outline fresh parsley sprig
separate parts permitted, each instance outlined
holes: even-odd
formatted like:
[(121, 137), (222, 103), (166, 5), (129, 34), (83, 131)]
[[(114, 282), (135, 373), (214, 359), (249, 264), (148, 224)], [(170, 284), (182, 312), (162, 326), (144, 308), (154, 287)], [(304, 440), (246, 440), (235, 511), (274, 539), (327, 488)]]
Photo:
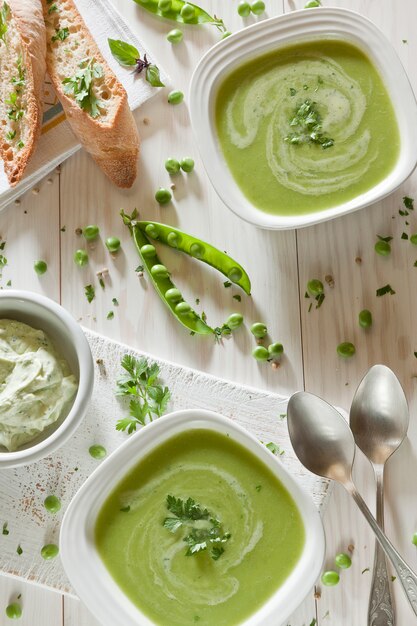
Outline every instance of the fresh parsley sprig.
[(192, 556), (200, 552), (210, 549), (210, 553), (213, 560), (217, 560), (224, 552), (223, 544), (227, 542), (232, 534), (223, 531), (221, 522), (212, 515), (207, 509), (202, 507), (191, 498), (189, 498), (185, 501), (172, 495), (168, 495), (166, 501), (166, 507), (175, 517), (166, 517), (162, 525), (172, 533), (176, 533), (180, 528), (184, 528), (190, 531), (184, 536), (183, 540), (188, 546), (185, 556)]
[(103, 70), (101, 66), (95, 62), (94, 58), (87, 58), (80, 62), (78, 71), (71, 77), (65, 78), (62, 82), (64, 86), (64, 92), (68, 95), (73, 95), (80, 108), (88, 112), (93, 118), (97, 118), (101, 114), (100, 110), (105, 108), (105, 103), (96, 97), (93, 87), (95, 80), (99, 79), (103, 77)]
[(121, 40), (108, 39), (109, 48), (113, 56), (121, 66), (135, 66), (134, 72), (139, 74), (145, 71), (145, 77), (148, 83), (155, 87), (165, 87), (160, 78), (160, 72), (158, 67), (148, 61), (146, 54), (145, 54), (143, 59), (140, 58), (140, 54), (136, 47), (128, 43)]
[(117, 388), (116, 395), (130, 397), (129, 409), (130, 416), (119, 420), (116, 425), (116, 430), (126, 431), (130, 434), (136, 430), (138, 425), (143, 426), (164, 414), (171, 396), (169, 389), (161, 385), (159, 381), (160, 367), (155, 363), (149, 364), (146, 358), (137, 359), (133, 356), (126, 354), (120, 363), (126, 373), (117, 382)]
[(316, 107), (316, 103), (307, 99), (296, 109), (294, 117), (290, 121), (290, 127), (295, 130), (289, 134), (283, 139), (288, 143), (295, 145), (306, 143), (312, 143), (321, 145), (324, 150), (334, 145), (334, 140), (324, 135), (322, 131), (322, 119)]

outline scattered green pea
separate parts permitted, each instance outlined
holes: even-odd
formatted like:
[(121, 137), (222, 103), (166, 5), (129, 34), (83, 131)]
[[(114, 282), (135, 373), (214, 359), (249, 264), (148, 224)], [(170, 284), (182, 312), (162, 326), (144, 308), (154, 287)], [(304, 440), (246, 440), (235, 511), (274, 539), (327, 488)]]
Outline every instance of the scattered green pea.
[(141, 247), (140, 250), (141, 253), (144, 258), (152, 258), (156, 256), (156, 250), (154, 246), (150, 244), (148, 244)]
[(251, 4), (251, 10), (253, 14), (257, 15), (261, 15), (265, 10), (265, 3), (261, 0), (257, 0)]
[(245, 0), (241, 0), (238, 5), (237, 9), (238, 13), (241, 17), (247, 17), (250, 15), (251, 11), (251, 7), (249, 3)]
[(55, 544), (47, 544), (41, 548), (41, 556), (46, 560), (50, 560), (54, 558), (58, 555), (59, 551), (59, 547)]
[(252, 351), (252, 355), (256, 360), (261, 361), (267, 361), (270, 357), (268, 350), (264, 347), (262, 346), (258, 346)]
[(169, 288), (165, 293), (165, 297), (168, 302), (177, 303), (181, 301), (182, 299), (182, 295), (180, 291), (176, 288)]
[(335, 562), (338, 567), (342, 569), (347, 569), (351, 567), (352, 563), (350, 556), (345, 553), (338, 553), (335, 558)]
[(177, 248), (179, 244), (181, 241), (181, 237), (178, 233), (174, 232), (170, 232), (167, 236), (167, 243), (172, 247)]
[(175, 312), (180, 315), (184, 315), (188, 314), (191, 310), (191, 306), (188, 303), (184, 302), (180, 302), (176, 305), (175, 310)]
[(60, 499), (56, 496), (54, 495), (50, 495), (45, 498), (44, 502), (44, 506), (46, 510), (50, 513), (54, 514), (58, 512), (61, 508), (61, 503)]
[(391, 247), (390, 243), (385, 241), (381, 240), (377, 241), (374, 247), (376, 253), (382, 256), (388, 256), (391, 252)]
[(109, 237), (105, 239), (105, 244), (110, 253), (116, 253), (120, 248), (121, 244), (120, 240), (116, 237)]
[(169, 277), (169, 273), (165, 265), (160, 264), (156, 264), (151, 267), (151, 274), (156, 278), (167, 278)]
[(97, 460), (103, 459), (107, 454), (106, 448), (103, 446), (99, 444), (95, 444), (89, 447), (89, 453), (91, 457)]
[(159, 234), (158, 231), (157, 227), (153, 224), (148, 224), (145, 228), (145, 233), (149, 236), (154, 239), (158, 239)]
[(340, 578), (339, 574), (335, 571), (330, 570), (325, 572), (321, 575), (321, 580), (324, 586), (334, 586), (338, 584), (340, 579)]
[(234, 267), (229, 270), (227, 275), (230, 281), (237, 283), (242, 277), (242, 272), (238, 267)]
[(22, 615), (22, 609), (20, 605), (16, 602), (7, 606), (5, 611), (6, 615), (9, 619), (19, 619)]
[(321, 5), (321, 4), (320, 0), (309, 0), (305, 5), (304, 7), (305, 9), (312, 8), (320, 7)]
[(413, 245), (417, 245), (417, 234), (414, 234), (410, 236), (410, 241)]
[(417, 546), (417, 533), (414, 533), (412, 539), (412, 543)]
[(171, 193), (168, 189), (164, 188), (161, 188), (156, 191), (155, 196), (156, 200), (159, 204), (164, 205), (170, 202), (172, 198), (172, 194)]
[(85, 250), (79, 249), (74, 254), (74, 262), (81, 267), (86, 265), (88, 262), (89, 257), (88, 256), (87, 252)]
[(97, 238), (99, 234), (99, 227), (96, 225), (89, 225), (83, 229), (83, 234), (86, 240), (91, 241)]
[(264, 338), (267, 334), (267, 328), (265, 324), (264, 323), (256, 322), (257, 323), (253, 323), (250, 329), (251, 333), (257, 338), (260, 339)]
[(352, 357), (355, 353), (356, 351), (355, 347), (352, 343), (348, 342), (343, 342), (337, 346), (337, 352), (341, 357), (348, 358)]
[(243, 323), (243, 317), (240, 313), (235, 313), (230, 315), (226, 321), (226, 326), (227, 326), (232, 330), (234, 330), (240, 327)]
[(168, 103), (172, 104), (173, 105), (177, 105), (183, 102), (184, 96), (183, 92), (179, 90), (172, 90), (168, 95)]
[(195, 257), (199, 259), (203, 257), (205, 250), (204, 246), (198, 243), (193, 243), (190, 247), (190, 254)]
[(159, 0), (158, 4), (158, 8), (163, 12), (167, 12), (171, 9), (172, 5), (172, 0)]
[(268, 350), (270, 357), (276, 359), (281, 357), (284, 352), (283, 344), (279, 343), (273, 343), (268, 346)]
[(315, 297), (320, 295), (324, 292), (324, 288), (323, 284), (320, 280), (316, 279), (313, 279), (307, 282), (307, 290), (310, 295)]
[(183, 32), (179, 29), (172, 29), (167, 35), (167, 39), (170, 43), (175, 44), (177, 44), (183, 41)]
[(46, 273), (47, 269), (47, 264), (45, 261), (41, 260), (37, 260), (34, 264), (34, 268), (35, 272), (39, 275), (42, 275)]
[(173, 158), (170, 158), (166, 160), (165, 165), (165, 169), (171, 174), (175, 174), (179, 172), (181, 167), (179, 161)]
[(182, 159), (180, 164), (181, 168), (184, 172), (189, 173), (193, 171), (195, 163), (193, 159), (190, 157), (184, 157), (186, 158)]
[(230, 36), (233, 33), (230, 31), (227, 31), (223, 32), (223, 33), (221, 38), (224, 39)]
[(195, 16), (195, 8), (190, 4), (185, 4), (181, 9), (180, 14), (184, 21), (188, 22), (193, 20)]
[(359, 314), (359, 325), (363, 328), (368, 328), (372, 326), (372, 315), (370, 311), (365, 309), (366, 310), (362, 310)]

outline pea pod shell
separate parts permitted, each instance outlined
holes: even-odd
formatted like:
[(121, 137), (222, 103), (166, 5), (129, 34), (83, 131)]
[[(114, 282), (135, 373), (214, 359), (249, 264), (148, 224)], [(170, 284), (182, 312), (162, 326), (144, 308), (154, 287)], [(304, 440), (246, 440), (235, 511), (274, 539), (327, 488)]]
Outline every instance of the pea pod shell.
[[(183, 0), (172, 0), (171, 8), (167, 11), (163, 11), (160, 9), (158, 0), (135, 0), (136, 3), (146, 10), (156, 15), (179, 23), (192, 24), (202, 24), (218, 21), (209, 14), (198, 6), (190, 2), (187, 2)], [(181, 15), (181, 11), (185, 4), (193, 6), (195, 12), (193, 18), (189, 20), (185, 20)]]
[[(177, 249), (207, 264), (216, 269), (237, 285), (238, 285), (250, 296), (251, 286), (249, 277), (243, 267), (228, 255), (211, 245), (182, 231), (171, 226), (155, 222), (143, 221), (135, 222), (143, 233), (148, 225), (152, 225), (157, 229), (159, 242), (170, 245), (168, 238), (171, 233), (175, 233), (178, 238)], [(241, 272), (241, 276), (238, 281), (230, 278), (230, 272), (237, 269)], [(202, 256), (197, 256), (193, 253), (196, 249), (196, 245), (200, 246), (204, 251)]]
[(146, 245), (150, 245), (149, 240), (139, 227), (137, 222), (131, 228), (133, 238), (141, 259), (158, 294), (174, 316), (183, 326), (196, 333), (204, 335), (214, 333), (213, 329), (207, 325), (195, 311), (191, 309), (186, 315), (178, 315), (175, 310), (178, 301), (170, 301), (164, 296), (169, 289), (176, 289), (176, 287), (169, 277), (156, 277), (152, 274), (151, 270), (154, 265), (162, 265), (157, 255), (151, 257), (142, 255), (141, 248)]

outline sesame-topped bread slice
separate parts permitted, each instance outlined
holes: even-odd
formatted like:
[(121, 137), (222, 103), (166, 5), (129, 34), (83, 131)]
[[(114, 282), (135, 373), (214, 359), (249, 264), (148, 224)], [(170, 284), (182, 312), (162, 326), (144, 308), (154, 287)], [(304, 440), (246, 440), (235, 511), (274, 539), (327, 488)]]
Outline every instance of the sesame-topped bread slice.
[(42, 99), (46, 65), (46, 37), (42, 9), (40, 0), (10, 0), (0, 2), (0, 112), (1, 128), (0, 155), (4, 163), (4, 169), (11, 186), (16, 185), (22, 177), (30, 157), (33, 153), (40, 130), (43, 104)]
[(106, 62), (77, 9), (73, 0), (42, 0), (46, 27), (47, 55), (47, 69), (72, 129), (82, 144), (112, 181), (119, 187), (130, 187), (136, 178), (139, 147), (139, 138), (135, 122), (129, 107), (125, 90)]

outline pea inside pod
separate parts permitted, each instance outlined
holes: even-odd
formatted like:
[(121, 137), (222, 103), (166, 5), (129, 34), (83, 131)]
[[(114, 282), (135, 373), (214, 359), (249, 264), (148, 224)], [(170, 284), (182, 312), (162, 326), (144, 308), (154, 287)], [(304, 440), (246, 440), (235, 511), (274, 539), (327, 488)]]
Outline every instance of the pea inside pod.
[(226, 30), (222, 20), (212, 16), (200, 7), (192, 3), (181, 0), (172, 0), (170, 3), (165, 0), (135, 0), (136, 3), (149, 12), (161, 17), (180, 23), (191, 24), (211, 24), (215, 26), (220, 30)]

